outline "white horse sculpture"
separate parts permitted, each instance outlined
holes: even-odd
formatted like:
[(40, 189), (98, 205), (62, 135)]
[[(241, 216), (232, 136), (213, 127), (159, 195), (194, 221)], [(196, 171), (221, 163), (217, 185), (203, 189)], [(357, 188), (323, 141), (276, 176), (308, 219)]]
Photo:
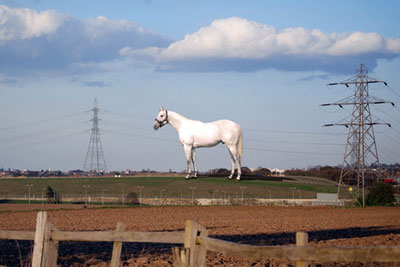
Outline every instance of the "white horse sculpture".
[(243, 150), (242, 137), (242, 127), (236, 123), (229, 120), (222, 120), (206, 123), (200, 122), (202, 121), (191, 120), (175, 112), (161, 108), (154, 123), (154, 131), (169, 123), (178, 133), (180, 142), (183, 146), (186, 155), (187, 163), (187, 174), (185, 178), (188, 179), (191, 175), (191, 168), (190, 163), (193, 162), (194, 170), (194, 177), (196, 177), (198, 171), (196, 161), (195, 148), (202, 147), (211, 147), (223, 142), (228, 148), (231, 156), (232, 164), (232, 170), (229, 179), (233, 178), (235, 167), (235, 162), (237, 165), (238, 173), (236, 178), (239, 182), (241, 174), (241, 162)]

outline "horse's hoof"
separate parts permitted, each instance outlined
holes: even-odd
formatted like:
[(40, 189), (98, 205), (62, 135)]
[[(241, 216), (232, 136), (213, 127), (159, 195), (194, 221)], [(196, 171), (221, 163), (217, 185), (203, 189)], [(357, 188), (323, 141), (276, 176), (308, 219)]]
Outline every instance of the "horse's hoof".
[(189, 180), (190, 177), (186, 176), (185, 179), (185, 180)]
[(236, 177), (236, 181), (240, 181), (241, 180), (239, 176), (237, 179)]

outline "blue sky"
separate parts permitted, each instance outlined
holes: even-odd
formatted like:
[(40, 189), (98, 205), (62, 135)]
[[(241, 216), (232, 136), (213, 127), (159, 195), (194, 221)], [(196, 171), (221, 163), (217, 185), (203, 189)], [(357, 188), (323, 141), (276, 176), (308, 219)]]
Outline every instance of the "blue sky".
[[(156, 131), (152, 130), (152, 124), (160, 106), (197, 120), (210, 121), (221, 119), (231, 119), (242, 125), (244, 133), (244, 165), (249, 167), (292, 168), (304, 168), (317, 165), (338, 165), (342, 163), (347, 131), (339, 127), (323, 128), (322, 124), (339, 122), (351, 113), (351, 109), (319, 108), (320, 104), (338, 101), (352, 94), (353, 90), (340, 87), (327, 87), (326, 83), (342, 81), (353, 76), (361, 63), (365, 64), (371, 76), (387, 81), (390, 87), (379, 86), (371, 87), (371, 95), (389, 100), (400, 106), (400, 79), (398, 73), (400, 65), (400, 22), (397, 14), (400, 9), (399, 1), (309, 1), (156, 1), (56, 1), (34, 0), (30, 1), (0, 0), (0, 167), (26, 169), (82, 169), (89, 140), (91, 124), (91, 108), (96, 97), (101, 110), (100, 119), (101, 136), (108, 170), (132, 169), (179, 170), (185, 169), (185, 157), (174, 130), (168, 126)], [(382, 105), (371, 110), (375, 119), (391, 123), (392, 128), (377, 126), (375, 130), (380, 161), (384, 163), (400, 162), (400, 109)], [(197, 150), (200, 171), (216, 168), (230, 168), (230, 162), (227, 150), (223, 145)]]

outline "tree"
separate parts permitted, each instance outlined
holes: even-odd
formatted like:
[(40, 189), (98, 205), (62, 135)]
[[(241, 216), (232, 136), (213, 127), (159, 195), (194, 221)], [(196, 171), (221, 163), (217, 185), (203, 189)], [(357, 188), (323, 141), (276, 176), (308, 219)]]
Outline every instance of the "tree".
[(48, 203), (54, 203), (55, 198), (55, 194), (53, 189), (49, 186), (48, 186), (46, 190), (46, 198)]
[(392, 185), (384, 183), (375, 183), (374, 185), (369, 192), (366, 197), (366, 205), (369, 206), (390, 206), (394, 205), (395, 200)]
[(228, 177), (230, 174), (232, 172), (227, 169), (223, 168), (221, 168), (213, 170), (212, 175), (212, 176), (217, 177)]
[(252, 174), (252, 171), (247, 167), (241, 167), (241, 172), (243, 176), (248, 176)]

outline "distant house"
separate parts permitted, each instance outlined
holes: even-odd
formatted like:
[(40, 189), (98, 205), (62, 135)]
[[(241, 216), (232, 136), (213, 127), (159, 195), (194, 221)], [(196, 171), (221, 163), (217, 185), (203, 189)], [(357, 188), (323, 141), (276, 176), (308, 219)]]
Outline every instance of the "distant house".
[(270, 172), (269, 176), (273, 176), (284, 177), (285, 175), (286, 170), (282, 169), (273, 168), (275, 169), (265, 168), (258, 167), (256, 168), (250, 168), (250, 169), (252, 173), (256, 173), (261, 170), (268, 170)]
[(271, 172), (273, 176), (284, 177), (285, 175), (286, 170), (282, 169), (279, 169), (275, 168), (271, 170)]

